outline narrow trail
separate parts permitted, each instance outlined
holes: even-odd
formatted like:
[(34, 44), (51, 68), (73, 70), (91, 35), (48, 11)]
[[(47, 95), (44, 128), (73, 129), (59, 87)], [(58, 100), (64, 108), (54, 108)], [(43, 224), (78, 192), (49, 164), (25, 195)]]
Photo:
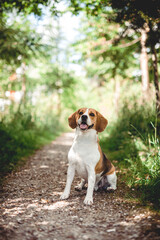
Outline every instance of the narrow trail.
[(30, 157), (25, 166), (19, 171), (10, 175), (7, 179), (3, 188), (0, 194), (1, 199), (0, 204), (0, 239), (11, 240), (64, 240), (68, 239), (87, 240), (87, 239), (110, 240), (140, 239), (151, 240), (160, 239), (160, 220), (155, 213), (141, 206), (135, 201), (124, 198), (128, 189), (125, 185), (125, 183), (118, 179), (118, 190), (113, 193), (98, 192), (94, 194), (94, 204), (91, 206), (85, 206), (83, 202), (85, 195), (86, 189), (79, 193), (74, 190), (75, 185), (79, 179), (75, 178), (72, 188), (70, 198), (64, 201), (60, 201), (59, 198), (65, 186), (67, 167), (67, 154), (73, 139), (73, 133), (65, 133), (50, 144), (37, 151), (34, 155)]

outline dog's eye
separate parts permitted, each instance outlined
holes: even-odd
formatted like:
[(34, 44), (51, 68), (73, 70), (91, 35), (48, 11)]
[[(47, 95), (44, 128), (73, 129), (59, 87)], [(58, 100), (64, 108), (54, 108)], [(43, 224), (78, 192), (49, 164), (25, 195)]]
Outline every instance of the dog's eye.
[(80, 112), (79, 115), (82, 115), (83, 113), (84, 112)]
[(94, 113), (90, 113), (89, 115), (94, 117), (96, 115)]

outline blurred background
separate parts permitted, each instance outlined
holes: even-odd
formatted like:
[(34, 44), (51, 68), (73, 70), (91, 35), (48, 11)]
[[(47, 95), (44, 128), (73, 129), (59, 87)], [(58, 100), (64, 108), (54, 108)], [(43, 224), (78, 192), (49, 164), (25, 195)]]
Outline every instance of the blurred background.
[(0, 141), (0, 176), (3, 177), (25, 161), (25, 157), (43, 145), (48, 143), (61, 133), (69, 130), (67, 117), (81, 107), (92, 107), (99, 111), (110, 121), (106, 130), (100, 137), (103, 149), (121, 170), (120, 171), (126, 178), (125, 180), (129, 186), (133, 186), (141, 190), (141, 197), (143, 201), (149, 201), (156, 206), (160, 205), (160, 149), (159, 145), (160, 113), (159, 72), (160, 22), (160, 5), (158, 0), (148, 0), (145, 5), (136, 0), (109, 0), (105, 1), (99, 0), (58, 0), (54, 1), (44, 0), (35, 0), (29, 1), (15, 0), (11, 1), (1, 0), (0, 5)]

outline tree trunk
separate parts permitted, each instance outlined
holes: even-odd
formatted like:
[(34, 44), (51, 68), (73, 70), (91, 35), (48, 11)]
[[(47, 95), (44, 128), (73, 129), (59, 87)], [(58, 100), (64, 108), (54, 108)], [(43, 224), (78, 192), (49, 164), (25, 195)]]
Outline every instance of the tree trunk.
[(158, 67), (157, 60), (157, 56), (156, 52), (155, 47), (153, 44), (151, 48), (152, 50), (152, 58), (153, 64), (154, 78), (154, 82), (156, 97), (156, 110), (158, 118), (160, 118), (160, 93), (159, 88), (158, 73)]
[(141, 74), (142, 84), (142, 88), (143, 96), (145, 100), (149, 99), (149, 80), (148, 63), (148, 58), (146, 45), (147, 35), (147, 31), (146, 29), (142, 29), (141, 32), (141, 51), (140, 60)]

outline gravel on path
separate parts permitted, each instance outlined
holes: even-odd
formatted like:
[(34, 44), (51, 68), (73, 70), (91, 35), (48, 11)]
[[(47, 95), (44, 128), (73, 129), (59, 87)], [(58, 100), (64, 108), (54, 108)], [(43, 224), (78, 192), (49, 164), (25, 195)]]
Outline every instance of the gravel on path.
[(114, 193), (98, 192), (94, 192), (94, 204), (91, 206), (84, 206), (83, 201), (86, 193), (86, 189), (81, 192), (75, 192), (74, 187), (80, 179), (76, 177), (72, 186), (71, 194), (69, 199), (61, 202), (59, 198), (64, 188), (66, 180), (67, 164), (67, 154), (73, 140), (73, 133), (65, 133), (50, 144), (35, 152), (35, 154), (29, 158), (27, 162), (23, 168), (7, 177), (6, 181), (0, 194), (0, 240), (64, 240), (68, 239), (85, 240), (91, 239), (106, 240), (122, 240), (133, 239), (156, 240), (160, 239), (160, 219), (157, 214), (139, 204), (136, 200), (126, 198), (128, 188), (122, 180), (118, 178), (118, 188)]

